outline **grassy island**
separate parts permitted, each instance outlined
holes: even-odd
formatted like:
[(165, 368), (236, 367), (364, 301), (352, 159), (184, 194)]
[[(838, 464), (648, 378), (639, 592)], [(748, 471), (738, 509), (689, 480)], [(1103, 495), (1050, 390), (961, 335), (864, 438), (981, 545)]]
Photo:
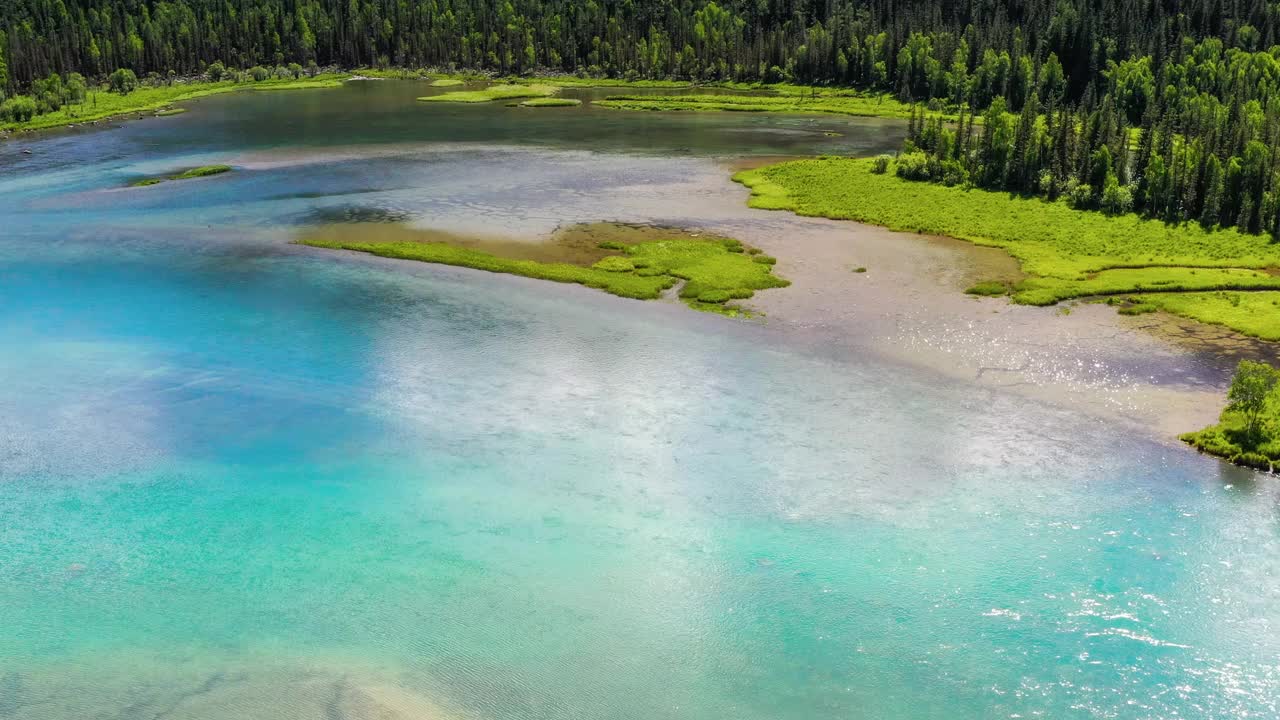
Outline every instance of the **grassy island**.
[(131, 183), (131, 187), (145, 187), (168, 181), (178, 181), (212, 176), (232, 171), (232, 167), (228, 165), (209, 165), (192, 168), (171, 176), (146, 178)]
[(581, 105), (581, 100), (569, 98), (549, 97), (543, 97), (526, 100), (518, 104), (519, 106), (533, 108), (556, 107), (573, 107)]
[(476, 90), (453, 91), (438, 95), (418, 97), (419, 101), (432, 102), (481, 103), (503, 100), (549, 97), (555, 94), (559, 88), (553, 85), (541, 84), (499, 84)]
[(1222, 413), (1219, 423), (1199, 431), (1184, 434), (1181, 439), (1201, 451), (1221, 457), (1239, 465), (1265, 471), (1274, 471), (1280, 467), (1280, 371), (1268, 364), (1254, 361), (1242, 361), (1237, 368), (1228, 392), (1228, 404)]
[(473, 243), (464, 238), (442, 238), (440, 233), (428, 233), (417, 239), (413, 230), (402, 228), (373, 240), (365, 239), (359, 227), (335, 225), (308, 234), (297, 241), (308, 246), (358, 251), (386, 257), (449, 265), (565, 283), (576, 283), (622, 297), (652, 301), (682, 282), (678, 295), (691, 308), (733, 316), (748, 314), (730, 301), (750, 298), (758, 290), (788, 286), (789, 282), (772, 274), (773, 259), (745, 246), (735, 239), (687, 232), (679, 229), (606, 223), (573, 226), (558, 233), (548, 247), (561, 249), (564, 260), (519, 257), (527, 251), (542, 252), (548, 248), (530, 243)]
[(1280, 246), (1267, 237), (1228, 229), (1208, 230), (1196, 223), (1173, 224), (1129, 214), (1112, 216), (1073, 209), (1064, 203), (999, 192), (906, 180), (889, 171), (877, 173), (875, 159), (818, 158), (787, 162), (740, 172), (734, 179), (752, 189), (752, 207), (788, 210), (806, 215), (867, 222), (902, 231), (949, 236), (1004, 249), (1019, 260), (1028, 277), (1017, 283), (986, 282), (970, 290), (975, 294), (994, 295), (1009, 293), (1014, 303), (1050, 305), (1066, 299), (1105, 296), (1123, 298), (1122, 306), (1146, 305), (1195, 320), (1222, 325), (1245, 334), (1280, 341)]

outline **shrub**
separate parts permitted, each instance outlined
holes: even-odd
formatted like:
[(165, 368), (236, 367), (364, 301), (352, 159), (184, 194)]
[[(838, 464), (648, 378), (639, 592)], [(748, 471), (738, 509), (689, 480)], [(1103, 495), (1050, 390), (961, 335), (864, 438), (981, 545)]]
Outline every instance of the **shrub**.
[(1067, 192), (1067, 202), (1075, 210), (1093, 209), (1095, 200), (1093, 188), (1087, 184), (1076, 183), (1069, 185)]
[(773, 265), (777, 263), (776, 258), (768, 255), (760, 254), (751, 257), (752, 261), (758, 263), (768, 265)]
[(1101, 200), (1101, 209), (1109, 215), (1119, 215), (1131, 212), (1133, 205), (1133, 198), (1131, 190), (1126, 186), (1121, 186), (1113, 173), (1106, 177)]
[(271, 74), (265, 67), (259, 66), (251, 67), (248, 72), (253, 81), (258, 82), (264, 81), (270, 78)]
[(127, 94), (138, 88), (139, 83), (136, 75), (131, 69), (121, 68), (113, 72), (108, 79), (108, 83), (110, 91), (122, 94)]
[(952, 159), (944, 161), (941, 165), (941, 172), (943, 184), (949, 187), (966, 184), (969, 180), (969, 172), (960, 161)]
[(84, 102), (87, 92), (87, 83), (84, 77), (79, 73), (73, 72), (68, 74), (64, 86), (64, 101), (68, 104), (80, 104)]
[(30, 96), (18, 95), (3, 102), (0, 106), (0, 119), (21, 123), (30, 121), (36, 113), (36, 103)]
[(876, 157), (873, 162), (871, 171), (875, 174), (885, 174), (891, 161), (891, 156), (887, 154), (881, 154)]
[(895, 164), (895, 172), (898, 177), (909, 180), (928, 180), (930, 176), (928, 167), (929, 163), (927, 156), (922, 152), (916, 151), (899, 155)]
[(1037, 184), (1038, 190), (1041, 195), (1050, 199), (1055, 199), (1057, 195), (1057, 185), (1054, 179), (1052, 172), (1048, 170), (1045, 170), (1040, 173)]

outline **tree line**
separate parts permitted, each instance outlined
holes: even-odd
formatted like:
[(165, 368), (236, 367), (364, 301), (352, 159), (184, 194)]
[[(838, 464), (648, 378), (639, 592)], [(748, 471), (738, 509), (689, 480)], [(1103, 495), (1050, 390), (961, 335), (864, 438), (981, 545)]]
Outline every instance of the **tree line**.
[(1078, 206), (1240, 227), (1249, 231), (1280, 231), (1280, 191), (1275, 172), (1280, 113), (1280, 6), (1259, 0), (510, 0), (0, 0), (0, 87), (8, 97), (0, 107), (0, 119), (20, 119), (81, 98), (84, 83), (110, 78), (123, 88), (122, 75), (172, 81), (173, 75), (283, 72), (305, 66), (420, 66), (501, 73), (559, 72), (627, 78), (758, 81), (843, 85), (894, 94), (929, 109), (961, 113), (958, 126), (920, 115), (911, 123), (911, 149), (897, 166), (903, 175), (1067, 198)]
[(447, 66), (514, 74), (539, 69), (623, 77), (722, 80), (788, 80), (874, 87), (922, 100), (945, 97), (957, 102), (976, 83), (974, 103), (982, 108), (998, 93), (1019, 110), (1029, 77), (1055, 56), (1070, 100), (1079, 99), (1111, 63), (1147, 55), (1156, 59), (1153, 71), (1185, 38), (1221, 40), (1225, 46), (1257, 51), (1280, 42), (1280, 8), (1260, 0), (668, 0), (0, 0), (3, 54), (8, 68), (0, 86), (14, 92), (51, 73), (101, 76), (123, 67), (138, 73), (198, 73), (215, 60), (234, 66), (301, 64)]
[(1280, 182), (1276, 152), (1280, 137), (1280, 49), (1253, 52), (1225, 46), (1217, 37), (1197, 42), (1186, 37), (1156, 69), (1153, 57), (1145, 56), (1107, 64), (1099, 79), (1077, 102), (1070, 101), (1055, 70), (1042, 69), (1028, 86), (1021, 109), (998, 96), (981, 112), (962, 107), (959, 123), (949, 124), (921, 109), (910, 119), (906, 152), (898, 159), (895, 170), (901, 177), (1040, 195), (1052, 199), (1062, 196), (1075, 207), (1117, 214), (1133, 211), (1168, 221), (1199, 221), (1207, 227), (1235, 227), (1250, 233), (1267, 232), (1280, 239)]

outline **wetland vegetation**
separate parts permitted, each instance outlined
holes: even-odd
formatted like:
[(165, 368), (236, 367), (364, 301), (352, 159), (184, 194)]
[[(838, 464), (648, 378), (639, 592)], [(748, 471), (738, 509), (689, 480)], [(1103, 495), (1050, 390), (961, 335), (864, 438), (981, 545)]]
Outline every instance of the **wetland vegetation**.
[[(1280, 288), (1280, 277), (1272, 270), (1280, 265), (1280, 247), (1265, 235), (1250, 234), (1234, 228), (1210, 230), (1197, 223), (1170, 223), (1129, 214), (1111, 216), (1074, 209), (1062, 200), (1053, 201), (1002, 192), (906, 180), (893, 171), (897, 160), (878, 172), (879, 160), (826, 157), (785, 162), (744, 171), (734, 178), (751, 189), (753, 207), (790, 210), (801, 214), (867, 222), (897, 230), (954, 237), (1004, 249), (1019, 260), (1027, 277), (1015, 283), (997, 278), (969, 289), (974, 294), (991, 295), (1009, 293), (1014, 302), (1046, 306), (1066, 299), (1110, 295), (1141, 295), (1141, 302), (1193, 319), (1218, 324), (1264, 339), (1280, 340), (1280, 312), (1272, 302)], [(1273, 291), (1241, 307), (1240, 292), (1215, 296), (1216, 291)]]

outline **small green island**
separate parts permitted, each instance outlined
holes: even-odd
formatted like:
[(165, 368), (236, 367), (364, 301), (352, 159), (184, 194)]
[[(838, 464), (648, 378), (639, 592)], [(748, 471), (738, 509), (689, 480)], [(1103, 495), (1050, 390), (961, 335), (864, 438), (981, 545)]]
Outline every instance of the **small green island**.
[[(790, 282), (772, 273), (775, 259), (735, 239), (665, 227), (611, 223), (594, 223), (563, 228), (547, 243), (487, 241), (397, 227), (376, 230), (341, 224), (313, 229), (296, 241), (300, 244), (322, 248), (352, 250), (386, 257), (449, 265), (565, 283), (575, 283), (627, 298), (653, 301), (679, 284), (678, 297), (693, 309), (736, 317), (752, 314), (732, 301), (750, 299), (756, 291), (789, 286)], [(379, 239), (365, 240), (372, 233)]]
[(229, 165), (220, 164), (194, 167), (176, 174), (164, 176), (144, 178), (130, 183), (130, 187), (146, 187), (170, 181), (179, 181), (207, 177), (229, 172), (234, 169)]
[(560, 89), (555, 85), (535, 83), (527, 84), (508, 83), (491, 85), (482, 89), (453, 91), (435, 95), (419, 97), (418, 100), (424, 102), (484, 103), (502, 100), (509, 100), (529, 98), (550, 98)]
[(1280, 370), (1265, 362), (1245, 360), (1238, 365), (1227, 393), (1227, 404), (1217, 424), (1180, 436), (1183, 441), (1202, 451), (1225, 459), (1235, 464), (1273, 473), (1280, 467)]
[(574, 107), (582, 105), (582, 101), (578, 99), (554, 97), (542, 97), (525, 100), (517, 104), (521, 107), (532, 108), (563, 107)]

